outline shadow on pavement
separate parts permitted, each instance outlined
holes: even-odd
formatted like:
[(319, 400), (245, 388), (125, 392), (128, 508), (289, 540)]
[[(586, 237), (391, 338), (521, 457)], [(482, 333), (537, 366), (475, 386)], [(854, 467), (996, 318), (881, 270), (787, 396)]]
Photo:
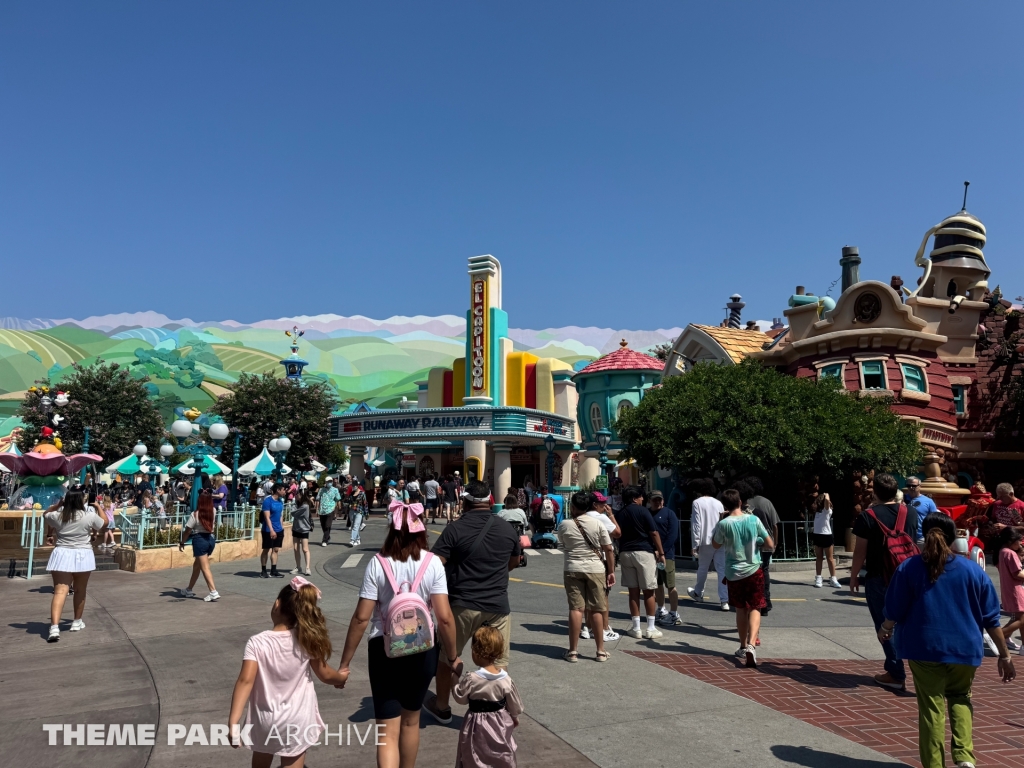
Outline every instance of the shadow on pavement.
[(890, 768), (895, 763), (884, 761), (860, 759), (818, 750), (804, 746), (782, 745), (775, 745), (770, 748), (774, 756), (780, 760), (811, 768), (883, 768)]
[(530, 643), (520, 643), (512, 642), (509, 647), (515, 651), (530, 655), (535, 655), (557, 660), (561, 660), (565, 652), (566, 648), (555, 646)]
[(24, 629), (26, 634), (39, 636), (41, 638), (47, 638), (50, 625), (45, 622), (34, 622), (30, 621), (25, 623), (12, 623), (7, 626), (16, 629)]
[[(872, 676), (864, 674), (833, 672), (822, 670), (816, 664), (807, 662), (794, 662), (790, 663), (774, 661), (759, 662), (758, 671), (762, 674), (771, 675), (791, 679), (800, 683), (822, 688), (850, 689), (864, 686), (874, 688), (878, 687)], [(912, 696), (915, 694), (892, 690), (893, 695)], [(742, 662), (737, 659), (737, 663), (742, 666)]]
[(568, 631), (567, 628), (567, 622), (555, 622), (551, 624), (541, 624), (523, 623), (521, 626), (525, 629), (533, 631), (562, 636), (566, 636)]

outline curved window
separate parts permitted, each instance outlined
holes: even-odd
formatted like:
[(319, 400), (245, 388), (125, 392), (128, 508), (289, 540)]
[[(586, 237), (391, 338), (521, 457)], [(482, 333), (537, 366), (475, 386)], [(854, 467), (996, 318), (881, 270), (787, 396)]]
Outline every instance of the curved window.
[(861, 363), (862, 380), (864, 389), (886, 389), (886, 385), (884, 367), (884, 361), (866, 361)]
[(927, 384), (924, 370), (920, 367), (907, 364), (902, 364), (902, 370), (904, 378), (904, 388), (909, 390), (923, 393), (927, 392)]
[(822, 367), (818, 375), (820, 381), (830, 377), (842, 381), (843, 375), (843, 364), (839, 363)]
[(592, 430), (595, 434), (603, 428), (603, 418), (601, 409), (599, 403), (593, 403), (590, 408), (590, 418)]
[(630, 410), (634, 407), (632, 403), (628, 401), (621, 401), (617, 408), (617, 418), (621, 418), (623, 414)]

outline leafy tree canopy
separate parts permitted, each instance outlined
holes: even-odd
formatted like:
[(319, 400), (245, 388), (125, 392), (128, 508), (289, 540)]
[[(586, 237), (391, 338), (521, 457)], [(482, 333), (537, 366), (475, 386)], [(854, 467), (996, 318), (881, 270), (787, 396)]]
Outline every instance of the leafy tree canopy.
[(827, 380), (820, 382), (785, 375), (752, 359), (731, 367), (702, 362), (684, 375), (667, 378), (660, 387), (649, 390), (636, 408), (624, 412), (614, 425), (619, 435), (628, 446), (629, 455), (645, 468), (676, 467), (688, 476), (714, 476), (720, 472), (726, 479), (749, 473), (773, 474), (777, 480), (796, 480), (818, 475), (823, 481), (849, 477), (853, 470), (867, 468), (909, 474), (917, 468), (921, 454), (916, 425), (900, 418), (889, 407), (888, 400), (843, 392), (838, 382)]
[(335, 395), (327, 385), (319, 381), (309, 381), (300, 386), (269, 373), (259, 375), (243, 373), (229, 394), (221, 396), (211, 409), (211, 413), (221, 416), (226, 424), (242, 433), (241, 460), (246, 461), (261, 453), (265, 443), (282, 434), (286, 434), (292, 443), (286, 462), (291, 466), (308, 467), (310, 458), (316, 458), (323, 463), (330, 452), (329, 431), (329, 418), (336, 405)]
[[(68, 392), (69, 403), (61, 407), (54, 405), (51, 412), (64, 417), (57, 430), (63, 443), (63, 452), (67, 454), (81, 452), (85, 426), (90, 427), (89, 452), (101, 455), (107, 463), (128, 456), (138, 441), (142, 440), (152, 451), (160, 444), (164, 431), (163, 421), (144, 384), (131, 376), (129, 369), (113, 363), (98, 362), (85, 368), (75, 363), (72, 370), (61, 378), (60, 384), (50, 389), (49, 396), (54, 399), (58, 390)], [(27, 393), (17, 414), (28, 425), (19, 440), (20, 450), (29, 450), (39, 442), (42, 427), (48, 426), (47, 417), (41, 406), (41, 391)], [(37, 382), (37, 387), (48, 386), (48, 382)]]

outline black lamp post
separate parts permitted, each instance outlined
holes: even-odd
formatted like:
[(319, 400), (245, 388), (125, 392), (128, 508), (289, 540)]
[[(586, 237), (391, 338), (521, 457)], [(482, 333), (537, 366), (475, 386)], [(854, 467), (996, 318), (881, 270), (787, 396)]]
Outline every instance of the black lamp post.
[(548, 434), (544, 440), (544, 446), (547, 451), (547, 482), (549, 492), (554, 492), (554, 480), (553, 476), (554, 462), (554, 452), (556, 444), (556, 440), (552, 434)]
[(610, 443), (612, 435), (610, 431), (606, 428), (602, 428), (596, 432), (596, 438), (599, 448), (599, 461), (601, 468), (601, 472), (603, 476), (607, 476), (608, 472), (607, 464), (608, 458), (608, 447)]

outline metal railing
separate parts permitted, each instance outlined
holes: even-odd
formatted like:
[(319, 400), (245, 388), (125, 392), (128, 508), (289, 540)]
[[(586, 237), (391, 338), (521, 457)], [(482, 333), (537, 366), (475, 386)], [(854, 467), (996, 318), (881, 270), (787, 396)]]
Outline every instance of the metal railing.
[[(170, 514), (161, 515), (142, 512), (135, 514), (119, 514), (117, 526), (121, 531), (121, 545), (139, 550), (177, 546), (180, 541), (182, 530), (190, 515), (187, 511), (176, 510)], [(259, 511), (254, 507), (242, 507), (235, 510), (217, 513), (215, 535), (217, 542), (252, 540), (255, 529), (259, 524)]]
[[(779, 521), (779, 541), (777, 541), (773, 562), (784, 561), (808, 561), (814, 559), (813, 542), (812, 543), (813, 523), (804, 521)], [(676, 559), (696, 559), (691, 549), (691, 520), (680, 520), (680, 529), (676, 547)]]
[(35, 547), (43, 545), (46, 525), (43, 513), (30, 512), (23, 515), (20, 546), (28, 549), (28, 558), (25, 579), (31, 579), (33, 574)]

